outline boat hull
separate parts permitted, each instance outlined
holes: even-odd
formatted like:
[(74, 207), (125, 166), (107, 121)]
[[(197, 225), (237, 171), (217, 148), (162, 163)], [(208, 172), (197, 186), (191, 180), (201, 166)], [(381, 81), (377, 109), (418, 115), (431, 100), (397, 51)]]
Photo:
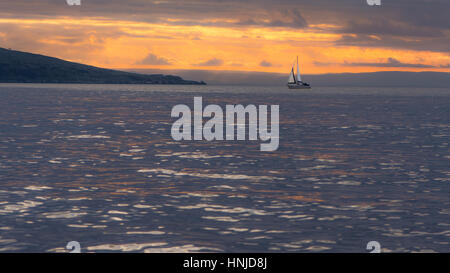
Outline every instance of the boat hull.
[(311, 86), (305, 85), (293, 84), (289, 84), (287, 85), (289, 89), (311, 89)]

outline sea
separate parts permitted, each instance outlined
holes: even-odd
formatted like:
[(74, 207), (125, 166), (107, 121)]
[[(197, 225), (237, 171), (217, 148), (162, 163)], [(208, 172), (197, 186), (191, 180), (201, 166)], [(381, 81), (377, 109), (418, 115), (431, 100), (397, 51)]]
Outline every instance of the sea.
[[(310, 90), (289, 90), (285, 87), (228, 86), (18, 84), (0, 84), (0, 252), (69, 252), (68, 242), (78, 243), (80, 252), (245, 252), (271, 253), (338, 252), (356, 252), (367, 253), (375, 249), (367, 246), (378, 245), (381, 252), (450, 252), (450, 89), (416, 88), (375, 88), (315, 87)], [(171, 128), (176, 119), (170, 116), (174, 105), (183, 104), (193, 107), (194, 96), (203, 98), (203, 105), (215, 104), (224, 107), (231, 104), (279, 105), (279, 149), (268, 153), (260, 150), (261, 141), (174, 141), (171, 135)]]

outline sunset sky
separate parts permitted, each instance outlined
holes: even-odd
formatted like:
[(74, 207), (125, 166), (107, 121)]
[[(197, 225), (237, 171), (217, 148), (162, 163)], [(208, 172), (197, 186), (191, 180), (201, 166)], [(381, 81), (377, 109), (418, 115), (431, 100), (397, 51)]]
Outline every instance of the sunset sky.
[(350, 72), (394, 71), (433, 71), (450, 72), (450, 0), (382, 0), (382, 7), (369, 7), (365, 0), (280, 0), (276, 1), (254, 0), (185, 0), (181, 1), (167, 0), (155, 1), (133, 0), (82, 0), (82, 6), (68, 6), (65, 0), (10, 1), (0, 0), (0, 47), (42, 54), (101, 67), (124, 69), (175, 69), (253, 71), (286, 73), (298, 54), (304, 73), (312, 74)]

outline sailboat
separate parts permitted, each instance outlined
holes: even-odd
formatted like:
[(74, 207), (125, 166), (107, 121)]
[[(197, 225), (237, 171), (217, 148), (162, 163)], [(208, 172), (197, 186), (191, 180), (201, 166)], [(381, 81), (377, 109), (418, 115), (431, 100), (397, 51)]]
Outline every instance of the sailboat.
[(301, 76), (299, 70), (298, 55), (297, 57), (297, 74), (296, 76), (294, 72), (295, 62), (294, 65), (292, 67), (289, 77), (287, 85), (289, 89), (310, 89), (311, 87), (308, 83), (304, 82), (301, 80)]

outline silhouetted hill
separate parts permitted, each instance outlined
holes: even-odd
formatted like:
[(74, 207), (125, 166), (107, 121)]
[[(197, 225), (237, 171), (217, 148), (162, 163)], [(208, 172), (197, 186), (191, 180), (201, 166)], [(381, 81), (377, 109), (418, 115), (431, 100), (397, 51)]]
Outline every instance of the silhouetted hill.
[(78, 83), (101, 84), (186, 84), (190, 85), (201, 84), (205, 84), (202, 82), (184, 80), (183, 78), (176, 76), (159, 74), (147, 75), (100, 68), (67, 61), (51, 57), (29, 53), (0, 48), (0, 82), (7, 83)]

